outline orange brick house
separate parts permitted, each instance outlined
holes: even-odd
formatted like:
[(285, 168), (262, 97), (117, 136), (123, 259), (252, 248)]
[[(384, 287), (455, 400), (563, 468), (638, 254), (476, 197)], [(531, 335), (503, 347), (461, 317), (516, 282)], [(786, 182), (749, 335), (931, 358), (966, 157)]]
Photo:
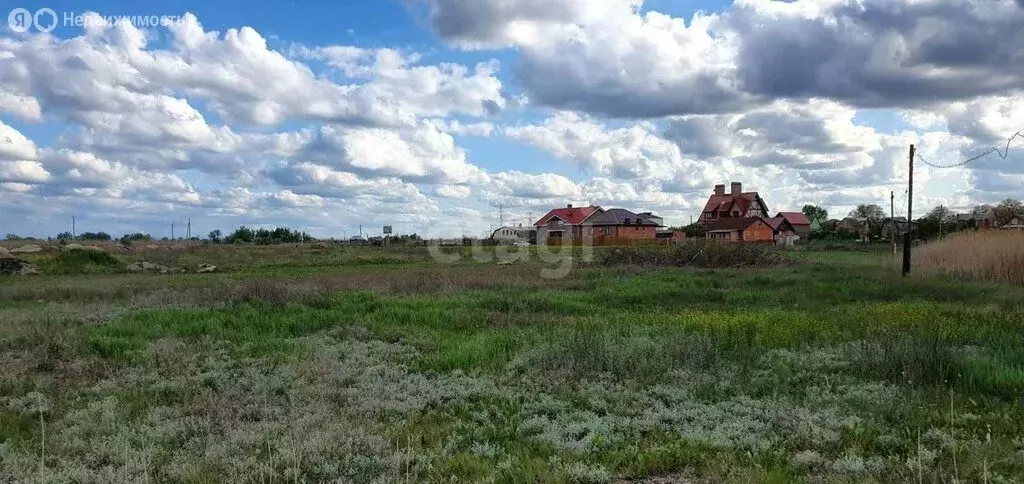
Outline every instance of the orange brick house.
[(761, 217), (726, 217), (706, 225), (706, 231), (705, 238), (710, 239), (731, 242), (761, 242), (770, 243), (774, 242), (774, 231), (770, 223)]
[(638, 214), (625, 209), (611, 208), (592, 216), (584, 222), (584, 236), (593, 237), (594, 244), (605, 245), (617, 243), (627, 243), (638, 240), (655, 240), (657, 236), (657, 229), (661, 226), (659, 222), (660, 218), (653, 216), (649, 213)]

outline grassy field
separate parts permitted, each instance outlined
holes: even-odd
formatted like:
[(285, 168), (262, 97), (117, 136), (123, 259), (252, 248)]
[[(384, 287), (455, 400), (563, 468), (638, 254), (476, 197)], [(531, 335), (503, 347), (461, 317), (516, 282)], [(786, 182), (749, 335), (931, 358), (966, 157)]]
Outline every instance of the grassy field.
[[(538, 275), (548, 263), (436, 262), (423, 250), (304, 246), (200, 249), (117, 255), (114, 261), (57, 260), (53, 253), (28, 254), (43, 275), (0, 279), (0, 481), (55, 482), (626, 482), (1011, 482), (1024, 480), (1024, 288), (927, 275), (903, 280), (890, 256), (876, 252), (790, 252), (778, 266), (753, 270), (588, 265), (555, 280)], [(217, 265), (213, 274), (123, 274), (121, 265), (143, 258), (169, 266)]]

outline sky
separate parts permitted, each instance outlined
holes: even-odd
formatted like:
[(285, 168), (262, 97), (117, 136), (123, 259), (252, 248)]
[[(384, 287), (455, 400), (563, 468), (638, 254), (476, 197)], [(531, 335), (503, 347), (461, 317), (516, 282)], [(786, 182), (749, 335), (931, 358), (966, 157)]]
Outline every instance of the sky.
[(190, 221), (194, 235), (246, 226), (288, 226), (324, 238), (380, 234), (383, 226), (427, 236), (484, 235), (501, 224), (530, 224), (553, 207), (590, 204), (657, 213), (671, 226), (695, 219), (715, 184), (742, 182), (745, 191), (759, 191), (771, 211), (799, 211), (804, 204), (819, 204), (840, 218), (859, 203), (874, 203), (888, 209), (894, 192), (897, 215), (906, 215), (909, 144), (916, 144), (914, 217), (941, 203), (958, 211), (1008, 198), (1024, 198), (1024, 137), (1013, 141), (1005, 158), (996, 153), (958, 168), (933, 168), (923, 163), (951, 164), (1003, 143), (1024, 125), (1024, 0), (698, 0), (352, 0), (344, 2), (174, 1), (124, 2), (96, 1), (16, 2), (0, 29), (0, 234), (46, 237), (71, 229), (113, 233), (146, 232), (161, 238)]

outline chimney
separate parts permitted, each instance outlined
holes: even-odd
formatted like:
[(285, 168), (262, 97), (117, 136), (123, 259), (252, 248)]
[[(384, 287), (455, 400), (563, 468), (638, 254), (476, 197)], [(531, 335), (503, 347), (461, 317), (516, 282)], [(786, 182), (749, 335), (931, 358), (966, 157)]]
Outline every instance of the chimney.
[(742, 193), (742, 183), (740, 182), (732, 182), (731, 185), (731, 194), (734, 195), (738, 195)]
[(719, 185), (715, 185), (714, 192), (715, 195), (724, 195), (725, 193), (725, 188), (724, 184), (717, 184)]
[(571, 204), (567, 204), (567, 208), (571, 209), (572, 207), (573, 209), (573, 205), (570, 203)]

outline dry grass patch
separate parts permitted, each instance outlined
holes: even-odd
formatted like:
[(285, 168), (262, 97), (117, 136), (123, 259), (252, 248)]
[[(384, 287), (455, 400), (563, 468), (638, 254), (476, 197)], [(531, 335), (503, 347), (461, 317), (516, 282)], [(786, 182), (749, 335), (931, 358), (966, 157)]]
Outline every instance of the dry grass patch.
[(991, 230), (958, 234), (923, 246), (915, 254), (916, 266), (927, 271), (946, 273), (957, 277), (1005, 282), (1019, 286), (1024, 286), (1024, 231), (1000, 231)]

